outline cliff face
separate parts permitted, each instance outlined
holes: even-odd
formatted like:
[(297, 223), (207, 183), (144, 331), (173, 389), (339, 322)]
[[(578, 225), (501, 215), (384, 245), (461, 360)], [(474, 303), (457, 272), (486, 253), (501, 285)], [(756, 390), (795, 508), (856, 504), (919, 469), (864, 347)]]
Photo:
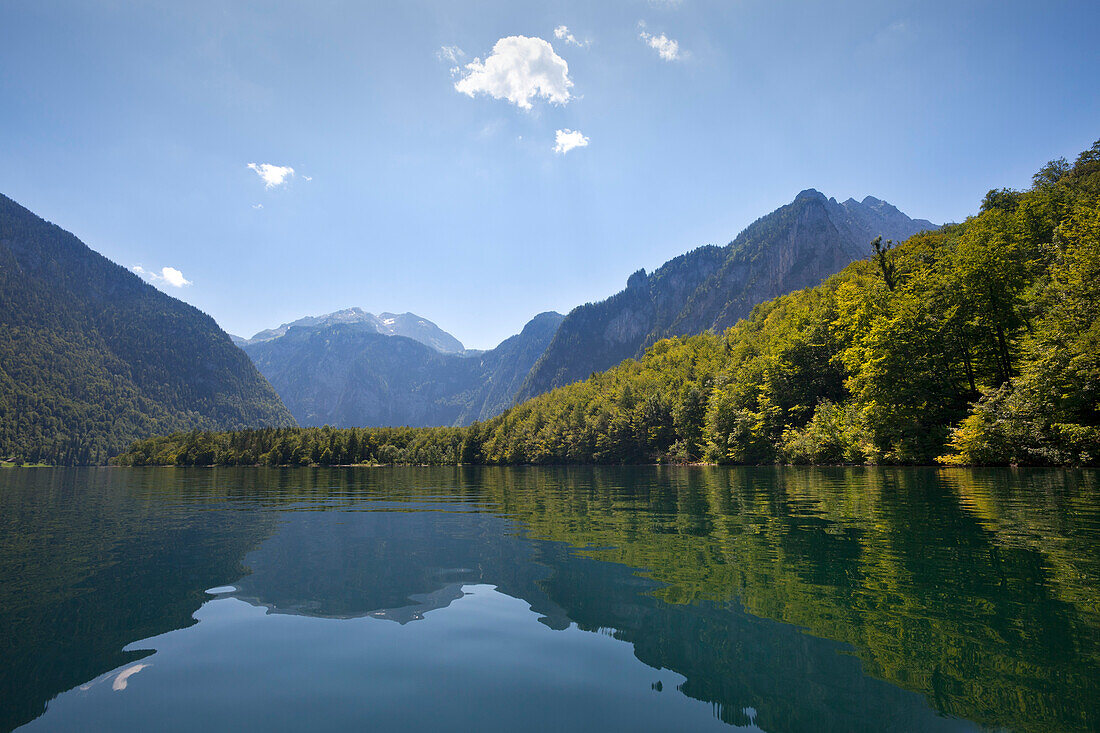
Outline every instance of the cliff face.
[(627, 358), (635, 357), (658, 338), (699, 333), (707, 329), (723, 330), (748, 314), (756, 304), (788, 292), (815, 285), (855, 260), (868, 256), (873, 237), (900, 240), (936, 226), (925, 220), (913, 220), (889, 204), (873, 197), (839, 203), (810, 188), (797, 196), (793, 202), (754, 222), (726, 247), (703, 247), (670, 261), (649, 276), (641, 270), (630, 277), (626, 289), (604, 301), (577, 307), (566, 317), (549, 347), (533, 368), (515, 398), (518, 402), (601, 371)]

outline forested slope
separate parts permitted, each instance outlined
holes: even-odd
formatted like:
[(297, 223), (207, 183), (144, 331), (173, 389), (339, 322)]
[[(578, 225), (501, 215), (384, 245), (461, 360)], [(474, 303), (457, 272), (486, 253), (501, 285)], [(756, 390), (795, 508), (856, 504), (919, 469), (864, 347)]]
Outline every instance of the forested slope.
[(533, 398), (494, 419), (462, 429), (258, 431), (233, 434), (188, 434), (137, 443), (121, 460), (125, 463), (344, 463), (365, 462), (562, 463), (708, 460), (723, 463), (907, 463), (1076, 465), (1100, 463), (1100, 141), (1071, 164), (1057, 159), (1038, 172), (1029, 191), (991, 190), (978, 213), (965, 222), (914, 236), (895, 248), (880, 242), (874, 257), (856, 262), (822, 284), (767, 301), (724, 333), (660, 340), (641, 356), (588, 379)]
[(138, 438), (188, 429), (233, 429), (264, 426), (289, 426), (295, 423), (271, 387), (208, 315), (159, 291), (92, 250), (71, 235), (0, 194), (0, 457), (59, 464), (100, 463)]

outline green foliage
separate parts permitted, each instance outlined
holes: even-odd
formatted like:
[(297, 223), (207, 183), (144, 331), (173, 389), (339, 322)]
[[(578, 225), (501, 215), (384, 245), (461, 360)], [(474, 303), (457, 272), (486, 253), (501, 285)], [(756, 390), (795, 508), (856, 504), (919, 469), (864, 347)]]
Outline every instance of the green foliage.
[(1100, 461), (1100, 142), (1056, 182), (1044, 188), (1048, 201), (1056, 200), (1062, 213), (1052, 232), (1052, 241), (1046, 248), (1050, 266), (1037, 282), (1032, 300), (1035, 312), (1034, 323), (1022, 340), (1016, 374), (995, 390), (986, 390), (972, 412), (952, 435), (951, 446), (955, 452), (943, 458), (946, 463), (981, 464), (1011, 463), (1026, 464), (1093, 464)]
[(789, 427), (783, 431), (781, 450), (784, 461), (794, 464), (847, 464), (864, 462), (869, 454), (873, 454), (855, 404), (849, 403), (838, 406), (826, 399), (818, 404), (811, 421), (802, 429)]
[(291, 425), (293, 420), (269, 385), (207, 315), (162, 293), (91, 250), (73, 236), (0, 195), (0, 459), (15, 458), (29, 463), (72, 464), (103, 463), (137, 438), (191, 428), (233, 429), (254, 425)]
[(320, 428), (267, 428), (225, 432), (209, 432), (193, 431), (149, 438), (137, 442), (113, 461), (120, 465), (138, 466), (145, 465), (365, 465), (388, 464), (453, 465), (473, 457), (465, 452), (471, 430), (464, 428), (402, 428), (338, 429), (327, 426)]
[[(524, 402), (500, 416), (464, 429), (273, 431), (228, 435), (186, 434), (136, 444), (121, 460), (127, 463), (610, 463), (715, 461), (721, 463), (933, 463), (1097, 464), (1100, 455), (1100, 142), (1071, 165), (1057, 160), (1040, 170), (1030, 191), (990, 194), (980, 214), (959, 225), (917, 235), (896, 246), (878, 246), (877, 261), (860, 260), (819, 285), (764, 302), (725, 333), (658, 340), (641, 357)], [(355, 451), (338, 448), (355, 440)]]

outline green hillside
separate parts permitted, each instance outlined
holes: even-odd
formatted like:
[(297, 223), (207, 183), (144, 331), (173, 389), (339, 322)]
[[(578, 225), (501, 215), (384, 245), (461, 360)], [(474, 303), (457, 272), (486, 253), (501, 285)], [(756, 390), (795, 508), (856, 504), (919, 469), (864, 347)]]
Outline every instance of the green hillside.
[(599, 463), (708, 460), (723, 463), (932, 463), (1070, 465), (1100, 462), (1100, 141), (1071, 164), (1059, 159), (1039, 170), (1029, 191), (991, 190), (975, 216), (962, 223), (912, 237), (900, 245), (878, 242), (874, 257), (854, 263), (822, 284), (768, 301), (724, 333), (659, 340), (642, 357), (525, 402), (497, 418), (462, 429), (268, 431), (213, 435), (190, 434), (138, 443), (121, 460), (128, 463), (334, 462)]
[(91, 250), (71, 234), (37, 216), (4, 196), (0, 196), (0, 458), (59, 464), (102, 463), (138, 438), (190, 429), (235, 429), (249, 427), (294, 425), (293, 419), (268, 383), (208, 315), (151, 287), (133, 274)]

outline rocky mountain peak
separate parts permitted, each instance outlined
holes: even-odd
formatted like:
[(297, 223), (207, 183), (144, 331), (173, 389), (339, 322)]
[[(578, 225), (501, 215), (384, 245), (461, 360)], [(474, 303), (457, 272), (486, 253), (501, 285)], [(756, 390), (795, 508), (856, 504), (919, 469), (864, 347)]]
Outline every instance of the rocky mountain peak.
[(827, 197), (817, 189), (809, 188), (802, 191), (795, 197), (794, 202), (814, 200), (826, 201)]
[(359, 307), (350, 307), (319, 316), (307, 316), (292, 322), (258, 332), (250, 339), (243, 340), (244, 344), (261, 343), (283, 337), (292, 329), (305, 329), (314, 330), (346, 325), (362, 324), (374, 332), (385, 335), (407, 337), (424, 344), (442, 353), (462, 353), (465, 349), (459, 340), (430, 321), (410, 312), (399, 314), (387, 312), (375, 315)]

